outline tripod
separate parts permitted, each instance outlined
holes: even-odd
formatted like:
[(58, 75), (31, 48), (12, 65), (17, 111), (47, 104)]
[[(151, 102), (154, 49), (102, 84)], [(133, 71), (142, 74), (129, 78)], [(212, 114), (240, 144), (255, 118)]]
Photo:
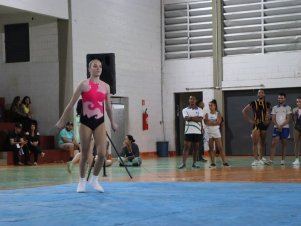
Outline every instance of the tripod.
[[(107, 132), (106, 131), (106, 135), (110, 142), (113, 147), (113, 148), (115, 151), (115, 152), (120, 160), (122, 164), (125, 168), (128, 174), (131, 179), (133, 178), (126, 165), (122, 159), (113, 142)], [(88, 176), (87, 175), (87, 180), (88, 182), (93, 166), (94, 168), (95, 160), (95, 155), (94, 155), (92, 163), (89, 169)], [(106, 166), (105, 165), (105, 161), (104, 164), (104, 176), (106, 176), (105, 170)]]

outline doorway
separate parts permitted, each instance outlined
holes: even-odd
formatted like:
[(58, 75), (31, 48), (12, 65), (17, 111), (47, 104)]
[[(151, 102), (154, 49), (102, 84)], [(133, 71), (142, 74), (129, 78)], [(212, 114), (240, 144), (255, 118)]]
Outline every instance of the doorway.
[(174, 94), (175, 98), (175, 134), (176, 154), (178, 155), (182, 155), (183, 146), (184, 142), (184, 134), (185, 122), (182, 115), (182, 111), (185, 107), (189, 106), (188, 105), (189, 96), (193, 96), (192, 95), (196, 97), (197, 101), (203, 99), (203, 93), (201, 92), (188, 92), (186, 93), (176, 93)]

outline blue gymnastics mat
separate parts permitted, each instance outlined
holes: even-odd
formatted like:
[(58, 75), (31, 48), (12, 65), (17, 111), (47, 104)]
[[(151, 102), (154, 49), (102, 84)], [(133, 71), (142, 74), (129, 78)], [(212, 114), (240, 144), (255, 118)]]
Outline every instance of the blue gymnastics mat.
[(35, 225), (39, 226), (58, 225), (98, 225), (102, 226), (111, 225), (120, 225), (139, 226), (150, 225), (154, 226), (161, 225), (167, 226), (188, 225), (199, 225), (246, 226), (250, 225), (263, 226), (271, 225), (276, 226), (301, 226), (301, 184), (263, 183), (210, 183), (188, 182), (102, 182), (106, 193), (98, 193), (87, 186), (87, 192), (79, 194), (75, 192), (77, 184), (69, 184), (25, 189), (7, 190), (0, 191), (0, 225)]

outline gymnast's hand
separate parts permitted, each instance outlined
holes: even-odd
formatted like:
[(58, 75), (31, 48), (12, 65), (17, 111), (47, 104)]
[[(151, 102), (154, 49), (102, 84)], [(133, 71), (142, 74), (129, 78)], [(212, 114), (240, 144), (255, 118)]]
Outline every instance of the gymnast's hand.
[(63, 128), (64, 126), (64, 121), (63, 123), (60, 119), (55, 125), (55, 127), (59, 129), (59, 130)]
[(111, 125), (112, 130), (113, 130), (115, 133), (118, 128), (118, 125), (116, 123), (112, 122)]

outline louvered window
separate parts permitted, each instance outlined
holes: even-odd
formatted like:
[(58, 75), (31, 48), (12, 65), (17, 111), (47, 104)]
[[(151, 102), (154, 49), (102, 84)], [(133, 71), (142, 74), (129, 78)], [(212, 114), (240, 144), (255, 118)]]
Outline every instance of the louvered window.
[(223, 0), (224, 6), (223, 5), (224, 16), (224, 54), (227, 55), (239, 54), (250, 53), (258, 53), (262, 52), (262, 8), (261, 0)]
[(265, 0), (264, 5), (264, 51), (267, 52), (287, 51), (294, 50), (301, 50), (301, 0)]
[(223, 0), (224, 33), (224, 55), (260, 53), (282, 51), (301, 50), (301, 0)]
[(205, 57), (212, 56), (212, 8), (211, 1), (205, 0), (201, 1), (198, 1), (186, 3), (168, 4), (164, 5), (164, 12), (165, 52), (165, 59), (193, 58), (198, 57)]

